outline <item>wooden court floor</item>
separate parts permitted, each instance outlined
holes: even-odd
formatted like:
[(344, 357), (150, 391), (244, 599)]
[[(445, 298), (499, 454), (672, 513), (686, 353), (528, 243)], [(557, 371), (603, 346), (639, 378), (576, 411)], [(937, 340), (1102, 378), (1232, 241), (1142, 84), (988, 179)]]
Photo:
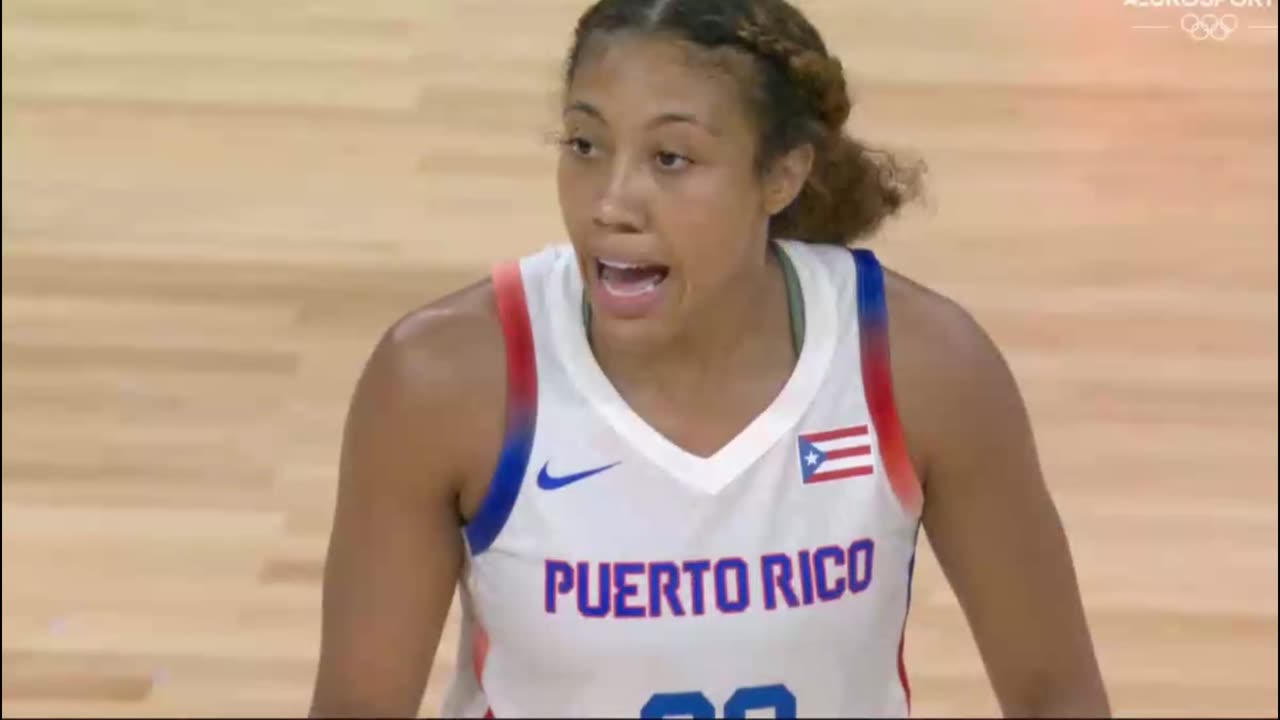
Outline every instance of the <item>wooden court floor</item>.
[[(282, 716), (306, 712), (318, 643), (319, 582), (332, 509), (339, 434), (350, 389), (374, 339), (399, 314), (477, 276), (491, 263), (562, 239), (551, 179), (557, 67), (581, 0), (218, 0), (7, 0), (3, 5), (3, 715)], [(1233, 36), (1196, 42), (1178, 28), (1180, 10), (1126, 7), (1118, 0), (938, 3), (934, 0), (814, 0), (804, 3), (849, 66), (858, 98), (853, 127), (868, 139), (920, 153), (931, 165), (930, 197), (873, 243), (889, 265), (964, 302), (1005, 348), (1032, 409), (1049, 481), (1067, 524), (1114, 709), (1124, 716), (1277, 713), (1277, 163), (1276, 9), (1245, 10)], [(993, 713), (997, 709), (957, 605), (923, 541), (906, 647), (918, 715)], [(449, 632), (422, 713), (435, 714), (453, 657)]]

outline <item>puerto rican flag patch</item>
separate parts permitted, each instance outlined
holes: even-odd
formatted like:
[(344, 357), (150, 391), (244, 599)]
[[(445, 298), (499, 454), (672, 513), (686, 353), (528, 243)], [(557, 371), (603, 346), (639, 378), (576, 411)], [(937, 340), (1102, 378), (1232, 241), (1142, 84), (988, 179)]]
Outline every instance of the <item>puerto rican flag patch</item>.
[(803, 483), (812, 484), (871, 475), (875, 472), (870, 426), (865, 424), (826, 431), (798, 435), (798, 453)]

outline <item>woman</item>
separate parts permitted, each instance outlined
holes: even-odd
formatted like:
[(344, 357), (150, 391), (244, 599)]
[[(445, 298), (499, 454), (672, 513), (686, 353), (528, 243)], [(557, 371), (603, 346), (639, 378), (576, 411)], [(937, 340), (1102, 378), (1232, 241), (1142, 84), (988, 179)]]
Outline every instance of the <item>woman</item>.
[(1027, 416), (1008, 368), (983, 331), (955, 304), (881, 267), (868, 251), (848, 249), (913, 195), (916, 175), (844, 134), (850, 106), (841, 66), (806, 19), (783, 0), (600, 0), (580, 20), (566, 66), (559, 196), (570, 243), (498, 268), (490, 278), (404, 317), (379, 342), (356, 389), (344, 437), (338, 502), (325, 579), (321, 660), (312, 710), (314, 716), (415, 714), (456, 585), (465, 619), (455, 678), (443, 712), (449, 716), (880, 716), (908, 714), (910, 692), (901, 657), (917, 531), (922, 524), (968, 618), (1002, 709), (1014, 716), (1099, 716), (1109, 712), (1061, 523), (1043, 482)]

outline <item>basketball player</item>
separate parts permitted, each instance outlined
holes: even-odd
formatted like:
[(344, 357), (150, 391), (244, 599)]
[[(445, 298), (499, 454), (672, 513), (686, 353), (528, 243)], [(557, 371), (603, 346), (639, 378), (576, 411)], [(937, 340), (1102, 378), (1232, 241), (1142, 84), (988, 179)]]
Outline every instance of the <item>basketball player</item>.
[(500, 267), (486, 280), (401, 318), (378, 344), (356, 388), (344, 438), (336, 516), (324, 585), (322, 648), (312, 715), (411, 716), (417, 711), (454, 591), (459, 585), (464, 625), (444, 716), (696, 717), (903, 716), (911, 706), (902, 648), (918, 529), (922, 524), (966, 615), (1001, 706), (1011, 716), (1104, 716), (1109, 712), (1064, 532), (1042, 477), (1024, 405), (1002, 356), (970, 316), (950, 301), (889, 271), (856, 245), (914, 194), (917, 179), (909, 166), (872, 152), (842, 131), (851, 109), (841, 66), (802, 14), (782, 0), (600, 0), (581, 17), (566, 67), (558, 190), (569, 242)]

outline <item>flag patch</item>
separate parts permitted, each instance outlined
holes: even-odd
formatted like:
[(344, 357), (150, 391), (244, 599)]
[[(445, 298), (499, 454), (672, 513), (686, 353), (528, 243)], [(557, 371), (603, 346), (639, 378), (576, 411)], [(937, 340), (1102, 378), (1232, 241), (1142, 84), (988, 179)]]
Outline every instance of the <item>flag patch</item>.
[(874, 473), (874, 460), (869, 426), (865, 424), (827, 431), (803, 434), (798, 436), (798, 454), (804, 484), (811, 484), (870, 475)]

